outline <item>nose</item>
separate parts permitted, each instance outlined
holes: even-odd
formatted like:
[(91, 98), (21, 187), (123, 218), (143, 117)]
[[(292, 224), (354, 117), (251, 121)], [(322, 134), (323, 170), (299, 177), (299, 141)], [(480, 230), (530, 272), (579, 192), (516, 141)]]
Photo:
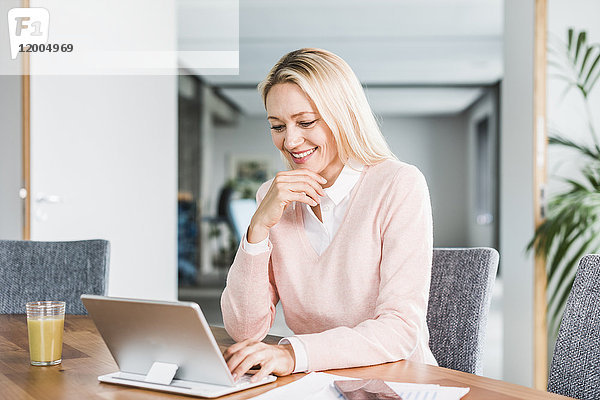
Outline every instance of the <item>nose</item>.
[(292, 150), (302, 144), (305, 140), (302, 134), (301, 130), (295, 127), (291, 127), (286, 130), (284, 141), (284, 145), (288, 150)]

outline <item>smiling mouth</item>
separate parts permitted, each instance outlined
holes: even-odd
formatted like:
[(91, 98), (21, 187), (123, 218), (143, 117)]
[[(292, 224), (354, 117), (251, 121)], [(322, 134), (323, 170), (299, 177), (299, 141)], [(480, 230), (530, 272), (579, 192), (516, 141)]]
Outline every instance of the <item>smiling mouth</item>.
[(301, 153), (290, 153), (294, 158), (299, 159), (303, 158), (313, 153), (318, 147), (316, 147), (314, 148)]

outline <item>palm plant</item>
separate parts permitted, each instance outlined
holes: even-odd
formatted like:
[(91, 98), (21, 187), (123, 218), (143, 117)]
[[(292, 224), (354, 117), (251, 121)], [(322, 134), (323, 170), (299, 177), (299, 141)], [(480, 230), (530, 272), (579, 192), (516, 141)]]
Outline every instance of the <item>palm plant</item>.
[(592, 144), (579, 143), (566, 137), (564, 133), (554, 129), (549, 130), (549, 144), (568, 148), (578, 153), (578, 160), (582, 163), (580, 168), (581, 176), (575, 179), (557, 177), (567, 184), (567, 189), (550, 199), (547, 206), (546, 220), (536, 229), (534, 237), (528, 246), (528, 250), (534, 248), (537, 253), (545, 256), (547, 261), (549, 334), (556, 336), (566, 301), (573, 283), (579, 260), (584, 254), (600, 252), (600, 143), (596, 133), (589, 105), (588, 98), (600, 76), (600, 44), (587, 44), (587, 36), (585, 30), (576, 34), (573, 29), (568, 29), (567, 42), (557, 46), (549, 45), (549, 65), (555, 72), (551, 76), (560, 79), (567, 84), (561, 98), (573, 89), (582, 95), (585, 111), (586, 125), (590, 135)]

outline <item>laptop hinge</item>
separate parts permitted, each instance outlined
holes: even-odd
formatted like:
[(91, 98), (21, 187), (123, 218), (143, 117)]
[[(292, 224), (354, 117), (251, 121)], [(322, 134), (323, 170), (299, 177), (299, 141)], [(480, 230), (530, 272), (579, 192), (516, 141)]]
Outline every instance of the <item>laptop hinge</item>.
[(160, 362), (154, 362), (144, 380), (146, 382), (153, 383), (157, 384), (170, 385), (175, 375), (178, 368), (177, 364), (164, 363)]

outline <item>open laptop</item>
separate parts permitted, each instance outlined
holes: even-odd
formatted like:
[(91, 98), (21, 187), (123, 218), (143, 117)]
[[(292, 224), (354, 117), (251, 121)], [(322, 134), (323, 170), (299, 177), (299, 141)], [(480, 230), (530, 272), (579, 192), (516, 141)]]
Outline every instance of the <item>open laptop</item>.
[(277, 378), (271, 375), (258, 382), (250, 383), (250, 375), (246, 375), (235, 382), (229, 370), (213, 335), (198, 304), (189, 302), (168, 302), (118, 298), (83, 294), (81, 298), (83, 303), (116, 362), (120, 370), (114, 373), (97, 377), (102, 382), (132, 386), (202, 397), (216, 397), (272, 382)]

